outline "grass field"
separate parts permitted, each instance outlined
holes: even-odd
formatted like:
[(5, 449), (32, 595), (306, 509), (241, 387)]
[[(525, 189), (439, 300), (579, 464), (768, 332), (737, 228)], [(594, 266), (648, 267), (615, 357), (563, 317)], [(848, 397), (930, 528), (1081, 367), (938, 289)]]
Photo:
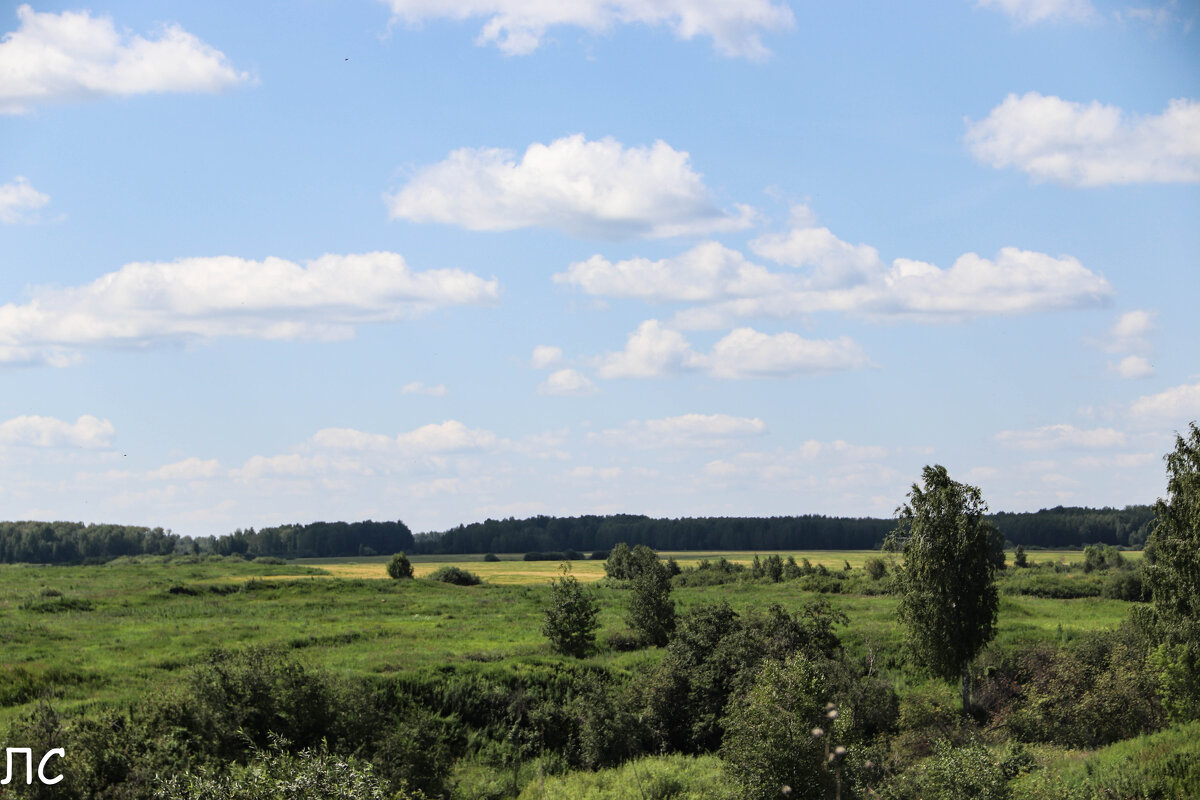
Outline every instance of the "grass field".
[[(425, 577), (443, 566), (454, 565), (467, 569), (489, 582), (500, 584), (521, 584), (544, 583), (558, 576), (560, 563), (556, 561), (523, 561), (523, 554), (499, 554), (500, 562), (484, 562), (482, 553), (461, 555), (419, 555), (410, 557), (416, 578)], [(333, 576), (341, 578), (387, 579), (386, 566), (390, 556), (318, 559), (295, 559), (294, 564), (321, 568)], [(882, 557), (886, 560), (896, 560), (897, 555), (863, 550), (779, 551), (780, 557), (792, 556), (799, 562), (807, 558), (814, 566), (822, 565), (829, 569), (841, 569), (847, 562), (855, 569), (861, 568), (868, 558)], [(755, 555), (766, 556), (777, 551), (734, 551), (665, 551), (660, 553), (662, 558), (674, 558), (683, 567), (704, 559), (725, 558), (731, 562), (750, 565)], [(581, 560), (571, 562), (572, 574), (581, 581), (589, 582), (604, 578), (604, 561)], [(1068, 563), (1081, 561), (1083, 555), (1078, 551), (1047, 551), (1031, 551), (1029, 558), (1034, 562)], [(1124, 553), (1127, 558), (1141, 558), (1140, 550)]]
[[(155, 686), (170, 685), (179, 671), (212, 649), (272, 644), (295, 652), (307, 663), (358, 674), (389, 674), (446, 664), (514, 659), (536, 661), (553, 657), (540, 630), (550, 579), (558, 573), (558, 562), (525, 562), (511, 557), (489, 564), (474, 556), (414, 558), (418, 577), (450, 562), (471, 570), (487, 581), (479, 587), (462, 587), (422, 580), (397, 582), (386, 578), (384, 558), (292, 562), (280, 565), (225, 559), (199, 563), (169, 563), (146, 559), (83, 567), (0, 566), (0, 634), (5, 656), (0, 673), (0, 724), (46, 693), (68, 704), (127, 701)], [(997, 644), (1057, 638), (1116, 625), (1128, 615), (1129, 603), (1097, 598), (1059, 600), (1022, 596), (1002, 596)], [(841, 635), (851, 649), (886, 653), (899, 651), (903, 635), (895, 619), (895, 599), (887, 595), (823, 594), (851, 620)], [(793, 582), (746, 581), (717, 586), (676, 589), (674, 596), (681, 611), (701, 603), (726, 600), (739, 612), (778, 603), (792, 610), (815, 595), (799, 591)], [(602, 584), (594, 587), (602, 608), (599, 638), (623, 630), (627, 591)], [(871, 552), (808, 552), (792, 554), (839, 571), (844, 562), (859, 566)], [(615, 652), (603, 648), (590, 660), (615, 667), (657, 658), (657, 651)], [(603, 577), (603, 561), (576, 561), (571, 570), (584, 582)], [(721, 556), (740, 562), (752, 561), (754, 553), (675, 554), (679, 561)], [(1079, 553), (1038, 553), (1034, 560), (1079, 558)]]

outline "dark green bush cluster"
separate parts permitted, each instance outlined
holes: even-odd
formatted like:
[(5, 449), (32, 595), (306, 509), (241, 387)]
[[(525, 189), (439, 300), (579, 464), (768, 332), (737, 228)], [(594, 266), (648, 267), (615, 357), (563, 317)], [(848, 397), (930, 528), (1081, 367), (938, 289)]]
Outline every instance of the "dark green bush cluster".
[(481, 580), (477, 575), (459, 567), (451, 565), (447, 565), (440, 568), (428, 577), (432, 580), (462, 586), (473, 586), (481, 584)]
[(586, 556), (575, 550), (569, 549), (565, 551), (551, 551), (547, 552), (535, 551), (525, 553), (523, 557), (523, 561), (565, 561), (584, 560)]

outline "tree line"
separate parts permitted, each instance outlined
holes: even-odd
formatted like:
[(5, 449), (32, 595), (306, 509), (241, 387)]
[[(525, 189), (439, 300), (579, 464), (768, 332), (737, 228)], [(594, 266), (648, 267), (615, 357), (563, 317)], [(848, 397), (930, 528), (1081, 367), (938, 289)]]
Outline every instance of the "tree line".
[(236, 530), (226, 535), (193, 538), (179, 535), (159, 527), (31, 521), (0, 522), (0, 563), (38, 563), (59, 564), (101, 562), (126, 556), (217, 555), (241, 555), (247, 557), (314, 557), (367, 556), (413, 549), (413, 534), (402, 521), (368, 521), (358, 522), (318, 522)]
[[(317, 522), (242, 529), (220, 536), (186, 537), (158, 527), (35, 521), (0, 522), (0, 563), (28, 562), (58, 564), (108, 561), (123, 556), (157, 555), (242, 555), (248, 557), (342, 557), (384, 555), (400, 551), (423, 554), (607, 551), (620, 542), (663, 550), (738, 550), (877, 549), (895, 526), (895, 519), (830, 517), (818, 515), (778, 517), (729, 517), (658, 519), (640, 515), (616, 514), (572, 517), (539, 516), (521, 519), (488, 520), (415, 536), (402, 521)], [(1122, 509), (1056, 508), (1029, 513), (997, 513), (987, 517), (1009, 543), (1028, 547), (1071, 547), (1092, 544), (1139, 547), (1146, 543), (1154, 518), (1154, 507), (1138, 505)]]
[[(727, 517), (659, 519), (638, 515), (618, 514), (571, 517), (538, 516), (522, 519), (488, 520), (416, 537), (414, 552), (428, 554), (548, 551), (584, 551), (609, 550), (621, 541), (631, 546), (641, 544), (657, 550), (746, 550), (877, 549), (896, 526), (896, 519), (830, 517), (819, 515), (768, 517)], [(1133, 505), (1123, 509), (1055, 508), (1033, 512), (992, 514), (987, 517), (1004, 539), (1016, 546), (1054, 548), (1100, 544), (1139, 547), (1147, 540), (1155, 516), (1152, 505)]]

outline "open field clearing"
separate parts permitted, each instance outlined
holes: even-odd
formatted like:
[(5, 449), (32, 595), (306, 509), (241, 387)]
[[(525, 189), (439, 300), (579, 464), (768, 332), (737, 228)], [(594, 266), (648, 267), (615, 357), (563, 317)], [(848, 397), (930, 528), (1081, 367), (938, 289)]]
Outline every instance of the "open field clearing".
[[(470, 557), (415, 558), (418, 578), (445, 564), (462, 566), (485, 578), (483, 586), (463, 587), (423, 580), (395, 581), (388, 579), (381, 559), (345, 559), (267, 564), (225, 558), (200, 563), (120, 562), (88, 567), (0, 566), (0, 634), (6, 651), (0, 678), (0, 716), (11, 717), (45, 690), (68, 703), (132, 700), (151, 686), (171, 684), (181, 668), (198, 661), (209, 649), (267, 645), (293, 650), (307, 663), (355, 673), (383, 675), (438, 666), (513, 659), (538, 661), (552, 656), (540, 629), (551, 578), (558, 574), (559, 563), (507, 559), (488, 563)], [(840, 634), (852, 649), (897, 652), (903, 640), (892, 597), (886, 594), (818, 593), (799, 590), (797, 582), (740, 581), (717, 586), (680, 588), (673, 593), (680, 611), (724, 599), (740, 612), (777, 603), (793, 611), (817, 596), (826, 598), (851, 621)], [(1094, 597), (1067, 600), (1002, 595), (997, 643), (1060, 639), (1117, 625), (1128, 613), (1129, 603)], [(595, 589), (601, 607), (599, 641), (622, 630), (629, 590), (599, 584)], [(627, 653), (602, 649), (588, 661), (618, 667), (658, 658), (657, 649)], [(805, 551), (793, 554), (839, 571), (852, 555), (859, 563), (871, 553)], [(571, 570), (582, 582), (603, 578), (603, 561), (575, 561)], [(705, 554), (749, 563), (753, 553)], [(1038, 553), (1037, 559), (1078, 557), (1078, 553)]]
[[(523, 554), (499, 554), (499, 562), (485, 562), (482, 554), (418, 555), (411, 557), (416, 578), (426, 577), (441, 567), (449, 565), (467, 569), (489, 582), (501, 584), (546, 583), (559, 575), (560, 561), (523, 561)], [(333, 577), (361, 579), (387, 579), (386, 565), (391, 556), (372, 556), (319, 559), (296, 559), (288, 563), (320, 568)], [(822, 565), (831, 570), (840, 570), (847, 562), (855, 569), (860, 569), (868, 558), (882, 557), (886, 562), (899, 560), (896, 554), (865, 550), (799, 550), (777, 552), (783, 558), (793, 556), (798, 563), (806, 559), (814, 566)], [(662, 558), (673, 558), (682, 566), (691, 566), (700, 561), (724, 558), (733, 563), (749, 566), (756, 555), (764, 557), (776, 551), (667, 551), (659, 553)], [(1034, 550), (1028, 554), (1032, 563), (1079, 563), (1082, 559), (1082, 552), (1075, 550)], [(581, 581), (596, 581), (604, 577), (604, 561), (577, 560), (570, 562), (573, 575)], [(1128, 551), (1122, 555), (1132, 560), (1141, 559), (1141, 551)], [(1006, 557), (1012, 562), (1011, 551)]]

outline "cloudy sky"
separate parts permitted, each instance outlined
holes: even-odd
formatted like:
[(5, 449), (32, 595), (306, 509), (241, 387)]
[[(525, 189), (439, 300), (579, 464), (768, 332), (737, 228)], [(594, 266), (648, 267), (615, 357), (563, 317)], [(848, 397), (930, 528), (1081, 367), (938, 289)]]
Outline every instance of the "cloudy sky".
[(981, 487), (993, 511), (1151, 502), (1165, 491), (1162, 456), (1200, 408), (1200, 9), (1197, 0), (953, 0), (910, 4), (792, 0), (312, 0), (258, 3), (102, 0), (96, 5), (0, 3), (0, 517), (158, 524), (189, 535), (315, 519), (403, 519), (416, 531), (511, 515), (629, 512), (663, 515), (891, 514), (927, 462)]

